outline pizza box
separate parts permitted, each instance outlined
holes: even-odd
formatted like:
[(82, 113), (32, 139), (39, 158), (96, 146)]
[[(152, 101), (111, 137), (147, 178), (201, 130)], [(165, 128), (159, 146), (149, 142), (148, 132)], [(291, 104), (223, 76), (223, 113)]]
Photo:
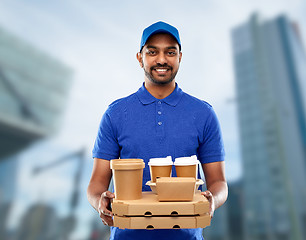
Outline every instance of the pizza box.
[(208, 213), (207, 214), (196, 216), (177, 216), (175, 217), (171, 216), (145, 217), (139, 216), (135, 217), (119, 216), (114, 216), (113, 221), (114, 219), (114, 226), (123, 229), (162, 229), (170, 229), (193, 228), (204, 228), (210, 225), (211, 218)]
[(193, 195), (192, 201), (182, 202), (183, 201), (175, 202), (160, 202), (157, 195), (151, 192), (142, 192), (142, 198), (137, 200), (119, 200), (113, 199), (112, 206), (112, 211), (114, 215), (121, 216), (161, 216), (170, 215), (174, 216), (181, 215), (201, 215), (209, 212), (209, 203), (207, 199), (203, 196), (199, 190)]

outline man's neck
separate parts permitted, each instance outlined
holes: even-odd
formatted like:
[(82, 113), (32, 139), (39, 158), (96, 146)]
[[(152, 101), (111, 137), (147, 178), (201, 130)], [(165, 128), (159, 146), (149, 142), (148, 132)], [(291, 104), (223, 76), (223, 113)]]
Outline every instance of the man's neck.
[(150, 81), (146, 79), (145, 80), (145, 87), (151, 95), (158, 99), (163, 99), (170, 95), (174, 90), (176, 85), (174, 79), (173, 81), (169, 83), (164, 85), (160, 85), (153, 83)]

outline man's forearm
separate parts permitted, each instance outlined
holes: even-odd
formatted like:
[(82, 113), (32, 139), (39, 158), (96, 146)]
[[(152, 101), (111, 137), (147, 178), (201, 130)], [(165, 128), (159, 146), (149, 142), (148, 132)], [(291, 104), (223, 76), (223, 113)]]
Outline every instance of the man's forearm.
[(228, 194), (228, 187), (226, 182), (224, 181), (218, 181), (216, 182), (210, 186), (209, 187), (207, 190), (209, 190), (212, 194), (214, 198), (215, 208), (216, 209), (223, 205), (225, 202), (227, 198)]
[(101, 185), (101, 184), (90, 183), (87, 190), (87, 197), (89, 202), (96, 211), (98, 212), (99, 203), (101, 196), (102, 193), (106, 191), (107, 191), (107, 189), (106, 187)]

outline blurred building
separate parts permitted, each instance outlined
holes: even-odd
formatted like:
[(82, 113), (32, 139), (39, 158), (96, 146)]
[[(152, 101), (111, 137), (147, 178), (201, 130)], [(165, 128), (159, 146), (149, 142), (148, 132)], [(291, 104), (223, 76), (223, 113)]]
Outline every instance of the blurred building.
[(229, 239), (232, 240), (244, 240), (243, 231), (243, 221), (242, 217), (243, 211), (243, 195), (242, 182), (243, 181), (239, 180), (237, 181), (228, 183), (228, 198), (224, 206), (227, 208), (227, 217), (228, 231)]
[(101, 224), (101, 222), (100, 218), (97, 218), (96, 215), (95, 215), (91, 222), (91, 227), (89, 235), (89, 239), (87, 240), (108, 240), (110, 237), (110, 229), (109, 227), (104, 225), (105, 224)]
[(244, 240), (243, 231), (243, 221), (242, 217), (243, 211), (242, 186), (242, 182), (243, 181), (239, 180), (234, 182), (228, 182), (228, 186), (229, 192), (228, 198), (224, 205), (215, 211), (214, 216), (211, 222), (211, 226), (208, 227), (203, 230), (203, 235), (206, 240)]
[(0, 28), (0, 159), (15, 153), (24, 148), (34, 141), (54, 133), (58, 129), (60, 121), (60, 117), (65, 107), (67, 98), (67, 93), (71, 85), (72, 71), (67, 67), (57, 60), (51, 57), (19, 38)]
[(59, 229), (60, 225), (57, 223), (59, 222), (55, 210), (51, 207), (41, 203), (37, 203), (39, 204), (35, 204), (28, 209), (21, 220), (20, 228), (17, 235), (17, 240), (55, 240), (55, 239), (59, 240)]
[(306, 149), (305, 96), (304, 88), (306, 79), (306, 61), (305, 54), (297, 25), (289, 21), (286, 16), (280, 16), (272, 20), (264, 21), (255, 14), (246, 22), (232, 30), (233, 54), (234, 58), (240, 134), (244, 175), (243, 193), (244, 205), (244, 211), (243, 218), (245, 239), (275, 239), (279, 240), (286, 239), (292, 239), (299, 240), (306, 239), (306, 190), (305, 186), (306, 180), (306, 158), (305, 153)]
[(0, 189), (0, 205), (4, 202), (11, 202), (13, 199), (15, 195), (16, 190), (14, 186), (16, 185), (17, 175), (18, 162), (16, 158), (17, 157), (12, 156), (0, 161), (0, 187), (1, 185)]
[(218, 209), (214, 212), (214, 215), (209, 226), (203, 229), (203, 235), (205, 240), (230, 240), (229, 235), (228, 223), (227, 218), (228, 213), (227, 212), (227, 208), (225, 204)]
[(16, 191), (17, 167), (18, 162), (17, 161), (16, 157), (9, 157), (4, 160), (0, 161), (0, 235), (4, 238), (7, 234), (7, 220), (12, 206)]
[(0, 27), (0, 207), (1, 211), (0, 216), (0, 235), (4, 236), (5, 225), (10, 208), (13, 202), (14, 194), (16, 190), (16, 174), (18, 166), (18, 160), (17, 153), (24, 149), (32, 143), (38, 140), (56, 133), (59, 128), (61, 116), (65, 108), (68, 92), (70, 88), (72, 80), (72, 70), (59, 61)]

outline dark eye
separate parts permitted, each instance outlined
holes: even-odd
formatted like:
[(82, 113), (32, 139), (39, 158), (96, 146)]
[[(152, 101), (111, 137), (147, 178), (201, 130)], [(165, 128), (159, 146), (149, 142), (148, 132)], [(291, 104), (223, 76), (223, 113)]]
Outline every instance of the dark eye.
[(148, 54), (151, 55), (155, 55), (156, 53), (156, 51), (152, 50), (148, 50)]
[(172, 56), (176, 55), (176, 52), (172, 51), (171, 51), (167, 53), (169, 54), (168, 55)]

